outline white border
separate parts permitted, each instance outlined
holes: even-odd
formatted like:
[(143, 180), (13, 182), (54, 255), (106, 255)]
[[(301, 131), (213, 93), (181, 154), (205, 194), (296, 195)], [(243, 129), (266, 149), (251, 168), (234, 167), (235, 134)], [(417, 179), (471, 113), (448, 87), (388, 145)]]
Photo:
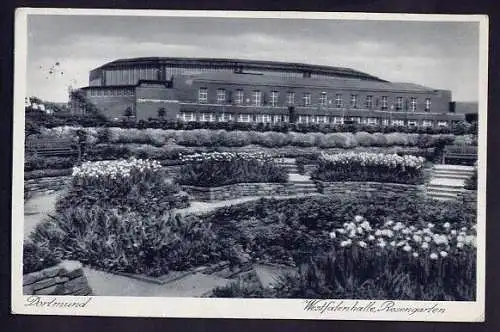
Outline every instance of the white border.
[[(229, 318), (321, 319), (364, 320), (433, 321), (473, 321), (477, 322), (484, 321), (485, 281), (486, 181), (486, 154), (488, 54), (488, 17), (484, 15), (442, 15), (351, 13), (273, 12), (237, 11), (154, 11), (150, 10), (74, 9), (20, 8), (15, 13), (15, 46), (13, 164), (12, 209), (12, 289), (11, 293), (12, 312), (17, 314), (106, 316), (183, 317)], [(478, 89), (479, 93), (479, 130), (478, 217), (477, 234), (478, 240), (477, 263), (477, 300), (473, 302), (437, 302), (395, 301), (395, 306), (406, 307), (424, 307), (435, 306), (446, 309), (445, 314), (418, 313), (414, 314), (381, 311), (377, 312), (321, 312), (304, 311), (305, 304), (304, 300), (168, 298), (154, 297), (93, 297), (84, 308), (70, 309), (55, 307), (25, 307), (27, 297), (22, 295), (22, 257), (24, 206), (23, 192), (24, 182), (24, 100), (26, 88), (27, 22), (27, 15), (82, 15), (105, 16), (195, 17), (244, 18), (262, 18), (363, 20), (449, 22), (476, 22), (480, 24), (480, 32), (479, 41), (480, 49)], [(334, 305), (342, 301), (344, 305), (355, 305), (360, 306), (375, 302), (375, 306), (382, 306), (384, 301), (371, 301), (335, 300)], [(86, 301), (86, 297), (56, 297), (60, 301)], [(54, 296), (45, 296), (43, 300), (52, 300)]]

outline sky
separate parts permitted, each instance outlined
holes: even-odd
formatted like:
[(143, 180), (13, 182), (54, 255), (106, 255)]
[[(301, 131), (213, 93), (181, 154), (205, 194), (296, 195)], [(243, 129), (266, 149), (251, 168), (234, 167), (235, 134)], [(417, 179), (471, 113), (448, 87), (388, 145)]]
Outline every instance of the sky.
[(81, 87), (88, 85), (88, 74), (90, 70), (116, 59), (155, 56), (236, 58), (244, 59), (286, 61), (346, 67), (368, 73), (392, 82), (410, 82), (424, 85), (434, 88), (451, 90), (455, 101), (478, 101), (479, 22), (422, 22), (339, 20), (175, 17), (41, 15), (29, 15), (28, 20), (27, 94), (49, 101), (64, 102), (68, 101), (68, 86)]

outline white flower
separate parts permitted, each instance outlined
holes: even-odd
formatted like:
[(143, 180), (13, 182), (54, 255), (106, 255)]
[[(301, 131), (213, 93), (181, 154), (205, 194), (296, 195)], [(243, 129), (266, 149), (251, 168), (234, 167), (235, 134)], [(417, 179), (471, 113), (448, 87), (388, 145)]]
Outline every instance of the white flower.
[(457, 248), (462, 249), (464, 247), (464, 243), (462, 242), (458, 242), (457, 244)]
[(443, 227), (448, 229), (449, 227), (450, 229), (450, 225), (451, 226), (449, 222), (445, 222), (447, 223), (443, 224)]
[(368, 237), (368, 240), (371, 241), (375, 240), (375, 237), (374, 236), (370, 234)]
[(422, 237), (418, 235), (414, 234), (413, 237), (414, 242), (419, 243), (422, 241)]
[(395, 241), (391, 241), (390, 244), (390, 245), (394, 247), (395, 245), (396, 247), (396, 242)]
[(461, 231), (466, 232), (467, 231), (467, 227), (463, 227), (462, 226)]
[(435, 260), (439, 257), (438, 256), (436, 253), (431, 253), (430, 255), (430, 259)]
[(416, 252), (413, 252), (412, 255), (412, 256), (416, 258), (420, 255)]
[(331, 239), (335, 239), (336, 238), (336, 234), (335, 231), (333, 231), (329, 233), (329, 235)]
[(363, 221), (364, 219), (364, 217), (357, 215), (356, 214), (355, 219), (356, 223), (359, 223)]
[(421, 246), (423, 249), (428, 249), (429, 247), (429, 246), (427, 242), (423, 242)]
[(407, 252), (412, 250), (411, 246), (407, 245), (406, 244), (403, 248), (403, 250)]
[(359, 241), (358, 244), (360, 247), (365, 248), (367, 246), (366, 242), (362, 241)]
[(457, 233), (457, 231), (455, 230), (451, 230), (451, 234), (454, 235), (458, 234)]
[(448, 253), (445, 251), (440, 251), (441, 258), (442, 256), (443, 258), (448, 256)]
[(433, 228), (435, 225), (432, 223), (428, 223), (428, 225), (427, 225), (429, 229)]
[(427, 236), (425, 236), (424, 239), (424, 241), (429, 242), (431, 241), (431, 237)]
[(345, 247), (351, 245), (352, 243), (353, 242), (349, 239), (345, 241), (342, 241), (340, 244), (341, 247)]

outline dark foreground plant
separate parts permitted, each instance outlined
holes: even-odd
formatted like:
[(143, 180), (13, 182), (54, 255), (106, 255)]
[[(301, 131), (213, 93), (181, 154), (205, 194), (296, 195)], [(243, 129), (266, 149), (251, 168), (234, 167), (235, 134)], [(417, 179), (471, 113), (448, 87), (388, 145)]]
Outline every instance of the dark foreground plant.
[(168, 214), (163, 216), (142, 214), (132, 211), (118, 211), (118, 209), (104, 209), (96, 205), (91, 210), (84, 207), (68, 208), (38, 225), (30, 237), (33, 242), (38, 245), (44, 245), (50, 252), (57, 253), (60, 258), (76, 260), (89, 265), (113, 271), (123, 271), (133, 273), (142, 273), (155, 276), (164, 274), (171, 270), (185, 270), (192, 267), (222, 260), (223, 251), (209, 223), (201, 223), (196, 217), (188, 217), (184, 218)]

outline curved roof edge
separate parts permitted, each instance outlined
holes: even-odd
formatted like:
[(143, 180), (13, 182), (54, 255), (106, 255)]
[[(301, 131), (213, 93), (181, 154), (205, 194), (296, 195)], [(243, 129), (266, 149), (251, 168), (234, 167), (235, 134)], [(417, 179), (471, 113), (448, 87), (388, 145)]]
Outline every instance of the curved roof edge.
[(289, 70), (295, 69), (299, 71), (309, 71), (315, 73), (336, 74), (340, 76), (356, 77), (362, 79), (367, 79), (384, 82), (388, 82), (376, 76), (349, 68), (323, 65), (317, 65), (304, 63), (288, 62), (265, 60), (238, 59), (228, 58), (207, 58), (185, 57), (138, 57), (134, 58), (118, 59), (107, 63), (92, 70), (93, 71), (101, 69), (111, 68), (129, 65), (138, 63), (147, 64), (157, 64), (159, 65), (168, 63), (175, 64), (189, 63), (194, 64), (196, 63), (201, 64), (203, 63), (213, 65), (227, 65), (236, 67), (246, 67), (249, 69), (256, 69), (261, 68)]

